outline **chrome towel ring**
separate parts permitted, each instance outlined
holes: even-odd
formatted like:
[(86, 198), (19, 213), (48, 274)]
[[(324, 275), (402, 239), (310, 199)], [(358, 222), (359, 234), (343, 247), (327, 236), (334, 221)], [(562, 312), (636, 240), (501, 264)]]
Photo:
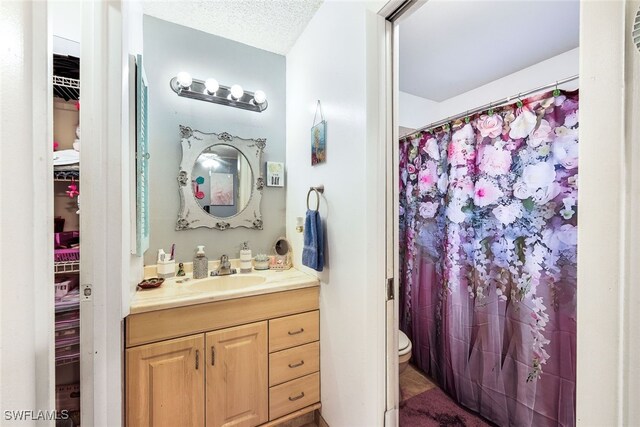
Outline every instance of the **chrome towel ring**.
[(319, 210), (320, 198), (320, 194), (324, 193), (324, 186), (320, 185), (322, 186), (314, 187), (310, 187), (310, 188), (307, 195), (307, 210), (311, 210), (309, 203), (309, 199), (312, 192), (315, 192), (316, 198), (316, 208), (313, 210), (317, 212)]

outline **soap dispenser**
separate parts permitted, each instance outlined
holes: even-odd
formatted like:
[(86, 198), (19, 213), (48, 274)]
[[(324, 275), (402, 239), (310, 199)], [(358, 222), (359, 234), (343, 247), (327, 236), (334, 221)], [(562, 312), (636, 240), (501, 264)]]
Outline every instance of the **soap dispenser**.
[(204, 251), (204, 246), (198, 245), (196, 255), (194, 256), (193, 263), (193, 279), (202, 279), (208, 277), (208, 259)]
[(248, 246), (248, 242), (244, 242), (240, 251), (240, 273), (251, 273), (252, 269), (252, 253)]

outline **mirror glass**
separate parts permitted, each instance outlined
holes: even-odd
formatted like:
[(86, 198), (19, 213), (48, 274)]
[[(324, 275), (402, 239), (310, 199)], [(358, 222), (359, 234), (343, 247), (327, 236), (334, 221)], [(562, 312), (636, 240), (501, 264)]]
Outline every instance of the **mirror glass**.
[(289, 248), (287, 240), (283, 239), (279, 239), (276, 243), (275, 246), (275, 250), (276, 254), (282, 256), (287, 255), (288, 251), (289, 253)]
[(253, 173), (246, 157), (235, 147), (223, 144), (218, 144), (205, 148), (196, 159), (192, 172), (192, 192), (199, 206), (210, 215), (220, 218), (226, 218), (236, 215), (245, 209), (251, 196), (253, 178)]

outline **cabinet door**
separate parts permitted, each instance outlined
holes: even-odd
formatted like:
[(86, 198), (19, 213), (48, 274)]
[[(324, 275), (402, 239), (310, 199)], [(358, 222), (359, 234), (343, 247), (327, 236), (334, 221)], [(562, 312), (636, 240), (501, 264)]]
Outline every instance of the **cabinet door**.
[(218, 427), (225, 426), (244, 427), (255, 426), (268, 421), (268, 380), (267, 321), (206, 333), (207, 368), (206, 375), (206, 419), (207, 427)]
[(126, 356), (126, 378), (127, 384), (126, 395), (127, 427), (150, 426), (156, 427), (195, 426), (204, 426), (204, 395), (205, 377), (204, 338), (203, 334), (191, 336), (127, 349)]

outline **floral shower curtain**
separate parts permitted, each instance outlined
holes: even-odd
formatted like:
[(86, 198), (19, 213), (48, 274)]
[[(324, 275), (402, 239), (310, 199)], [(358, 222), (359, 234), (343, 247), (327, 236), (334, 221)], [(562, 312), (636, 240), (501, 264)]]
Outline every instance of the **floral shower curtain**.
[(436, 380), (444, 390), (462, 404), (501, 426), (575, 426), (576, 273), (578, 156), (578, 92), (554, 91), (455, 122), (434, 131), (417, 133), (400, 141), (400, 217), (402, 270), (401, 289), (401, 327), (413, 341), (413, 362)]

